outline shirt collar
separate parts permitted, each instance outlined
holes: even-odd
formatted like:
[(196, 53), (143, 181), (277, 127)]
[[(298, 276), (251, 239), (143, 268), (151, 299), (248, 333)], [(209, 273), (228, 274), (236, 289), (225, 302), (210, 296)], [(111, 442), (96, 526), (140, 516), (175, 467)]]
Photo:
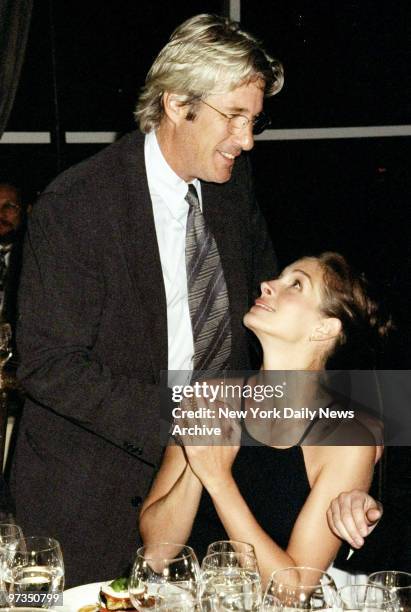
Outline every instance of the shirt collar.
[[(174, 217), (180, 221), (187, 216), (188, 203), (184, 200), (188, 190), (188, 184), (176, 174), (167, 162), (162, 153), (154, 130), (145, 135), (145, 160), (147, 177), (150, 193), (160, 196)], [(195, 179), (191, 182), (196, 188), (201, 202), (201, 188), (199, 179)]]

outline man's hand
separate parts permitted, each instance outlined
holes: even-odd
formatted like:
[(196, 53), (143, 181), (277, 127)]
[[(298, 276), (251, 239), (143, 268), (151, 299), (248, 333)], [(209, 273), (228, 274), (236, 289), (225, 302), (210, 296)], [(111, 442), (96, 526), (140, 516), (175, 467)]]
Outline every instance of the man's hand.
[(381, 503), (375, 500), (364, 491), (356, 490), (342, 493), (335, 499), (331, 503), (327, 511), (327, 516), (328, 524), (332, 532), (340, 538), (347, 541), (351, 547), (358, 549), (362, 547), (364, 543), (364, 538), (370, 534), (377, 524), (383, 513), (383, 508)]

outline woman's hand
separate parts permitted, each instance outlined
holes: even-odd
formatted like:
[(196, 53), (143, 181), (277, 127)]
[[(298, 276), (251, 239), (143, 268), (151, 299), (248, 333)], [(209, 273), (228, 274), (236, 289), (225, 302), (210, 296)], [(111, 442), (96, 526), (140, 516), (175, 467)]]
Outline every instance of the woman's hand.
[(193, 472), (199, 479), (203, 485), (212, 496), (218, 494), (219, 490), (233, 480), (231, 469), (233, 463), (240, 447), (239, 444), (234, 444), (227, 445), (200, 446), (196, 445), (185, 446), (186, 457)]
[[(232, 481), (231, 467), (240, 448), (241, 436), (241, 427), (237, 419), (222, 418), (218, 417), (218, 406), (214, 403), (212, 408), (214, 417), (206, 418), (183, 419), (180, 426), (192, 429), (196, 426), (201, 430), (206, 427), (209, 434), (203, 435), (195, 435), (187, 434), (179, 437), (179, 441), (183, 444), (186, 457), (191, 469), (210, 494), (216, 494), (221, 487)], [(199, 402), (204, 409), (205, 407), (202, 397)]]

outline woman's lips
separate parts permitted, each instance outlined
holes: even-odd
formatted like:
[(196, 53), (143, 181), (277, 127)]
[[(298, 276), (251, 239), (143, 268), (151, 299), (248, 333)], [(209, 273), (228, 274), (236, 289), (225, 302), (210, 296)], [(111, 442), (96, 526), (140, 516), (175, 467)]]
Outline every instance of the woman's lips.
[(275, 311), (272, 307), (268, 305), (263, 301), (260, 299), (258, 299), (256, 300), (254, 305), (263, 309), (271, 312), (275, 312)]

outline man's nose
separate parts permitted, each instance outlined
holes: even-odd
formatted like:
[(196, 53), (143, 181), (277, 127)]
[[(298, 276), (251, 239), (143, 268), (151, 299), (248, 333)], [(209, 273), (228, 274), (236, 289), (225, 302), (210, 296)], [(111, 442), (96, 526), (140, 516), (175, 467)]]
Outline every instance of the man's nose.
[(246, 150), (247, 151), (252, 149), (254, 145), (254, 141), (253, 126), (252, 122), (250, 120), (249, 124), (239, 131), (236, 135), (236, 143), (240, 146), (242, 150)]

